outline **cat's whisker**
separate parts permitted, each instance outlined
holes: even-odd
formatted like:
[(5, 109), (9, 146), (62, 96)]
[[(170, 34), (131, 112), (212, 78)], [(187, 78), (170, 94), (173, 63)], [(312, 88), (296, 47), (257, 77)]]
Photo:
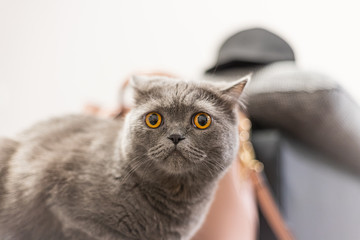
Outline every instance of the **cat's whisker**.
[(133, 166), (129, 165), (130, 170), (128, 171), (124, 177), (120, 177), (119, 179), (122, 179), (121, 184), (122, 184), (127, 181), (130, 176), (138, 169), (140, 168), (142, 164), (146, 163), (143, 158), (146, 155), (144, 154), (139, 156), (138, 156), (132, 159), (131, 162), (135, 165)]
[(220, 171), (224, 170), (224, 166), (217, 162), (213, 162), (209, 161), (207, 163), (213, 166), (214, 168), (215, 166), (216, 171)]
[(164, 146), (163, 144), (160, 144), (154, 147), (149, 149), (148, 154), (148, 155), (151, 154), (155, 154), (162, 150)]
[(163, 147), (163, 144), (159, 144), (154, 147), (150, 148), (149, 152), (153, 152), (157, 150), (162, 147)]
[(153, 161), (147, 161), (147, 163), (144, 167), (144, 169), (145, 169), (142, 177), (142, 181), (146, 180), (145, 179), (145, 175), (146, 177), (147, 175), (150, 170), (149, 171), (151, 164), (152, 166)]
[(155, 150), (153, 150), (153, 148), (150, 149), (147, 154), (149, 157), (155, 160), (160, 159), (162, 154), (164, 154), (168, 148), (163, 144), (160, 144), (155, 147), (154, 146)]
[(212, 178), (214, 175), (214, 174), (211, 170), (209, 166), (204, 162), (201, 162), (200, 165), (206, 167), (204, 168), (208, 171), (206, 172), (210, 172), (209, 173)]
[(196, 152), (202, 155), (205, 154), (202, 150), (199, 149), (194, 147), (195, 146), (189, 145), (188, 146), (189, 148), (195, 152)]

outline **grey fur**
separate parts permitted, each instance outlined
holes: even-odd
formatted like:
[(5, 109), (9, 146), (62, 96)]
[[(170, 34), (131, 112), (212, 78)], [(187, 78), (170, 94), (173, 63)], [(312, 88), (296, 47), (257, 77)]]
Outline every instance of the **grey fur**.
[[(88, 116), (67, 116), (40, 123), (19, 135), (16, 140), (4, 139), (0, 143), (0, 235), (3, 240), (96, 239), (113, 240), (124, 239), (189, 240), (202, 223), (216, 187), (217, 180), (222, 176), (235, 157), (238, 145), (237, 128), (237, 103), (246, 81), (232, 83), (225, 86), (201, 82), (197, 83), (159, 77), (148, 79), (138, 78), (133, 79), (136, 106), (123, 120), (106, 120)], [(195, 129), (191, 122), (191, 117), (198, 112), (206, 112), (212, 116), (213, 121), (208, 129), (203, 130)], [(152, 110), (162, 114), (164, 122), (159, 128), (151, 129), (144, 124), (144, 115)], [(186, 138), (175, 146), (167, 137), (175, 133)]]

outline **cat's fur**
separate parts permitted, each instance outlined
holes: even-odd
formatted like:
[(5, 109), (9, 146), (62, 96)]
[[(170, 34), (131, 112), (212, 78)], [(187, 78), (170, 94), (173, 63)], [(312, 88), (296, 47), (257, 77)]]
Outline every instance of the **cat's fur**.
[[(203, 221), (218, 181), (235, 157), (238, 145), (237, 128), (237, 106), (246, 80), (219, 86), (203, 82), (196, 83), (158, 77), (144, 80), (140, 78), (134, 79), (135, 106), (124, 120), (106, 120), (88, 116), (67, 116), (39, 123), (21, 134), (15, 140), (7, 139), (0, 139), (0, 235), (2, 240), (69, 240), (96, 239), (113, 240), (124, 239), (135, 240), (161, 240), (190, 239)], [(212, 116), (212, 123), (208, 129), (203, 130), (195, 129), (190, 118), (197, 112), (206, 112)], [(144, 124), (144, 115), (152, 110), (162, 114), (164, 122), (159, 128), (152, 129)], [(167, 136), (177, 133), (186, 138), (176, 145)]]

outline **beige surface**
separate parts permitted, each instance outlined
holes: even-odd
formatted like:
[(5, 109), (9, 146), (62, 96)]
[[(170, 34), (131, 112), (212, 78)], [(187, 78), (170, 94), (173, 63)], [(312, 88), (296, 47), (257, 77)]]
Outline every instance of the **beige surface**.
[(219, 184), (214, 201), (203, 226), (192, 240), (252, 240), (256, 239), (256, 231), (258, 219), (257, 212), (252, 183), (247, 179), (241, 179), (239, 173), (239, 164), (236, 160), (227, 173), (223, 178)]

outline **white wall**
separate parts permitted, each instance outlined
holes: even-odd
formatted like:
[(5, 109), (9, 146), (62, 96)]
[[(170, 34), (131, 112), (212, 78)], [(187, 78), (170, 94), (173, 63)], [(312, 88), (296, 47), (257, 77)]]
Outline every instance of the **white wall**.
[(215, 62), (216, 52), (222, 41), (235, 32), (244, 28), (260, 26), (267, 28), (282, 36), (294, 46), (300, 67), (314, 69), (331, 75), (347, 88), (360, 103), (360, 80), (358, 76), (360, 49), (360, 16), (357, 1), (330, 1), (300, 0), (296, 1), (282, 0), (267, 1), (263, 0), (233, 1), (185, 0), (181, 1), (159, 0), (152, 1), (140, 0), (125, 1), (65, 0), (54, 1), (44, 0), (0, 0), (0, 135), (12, 135), (35, 121), (63, 113), (80, 111), (84, 103), (91, 101), (111, 107), (115, 104), (119, 81), (135, 70), (163, 69), (187, 77), (199, 76), (204, 70)]

